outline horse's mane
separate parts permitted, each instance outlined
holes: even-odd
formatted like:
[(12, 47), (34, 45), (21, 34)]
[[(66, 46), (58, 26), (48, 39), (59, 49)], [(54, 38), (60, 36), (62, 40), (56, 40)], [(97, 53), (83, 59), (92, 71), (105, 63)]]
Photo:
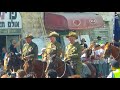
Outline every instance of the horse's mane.
[(92, 49), (87, 49), (85, 53), (86, 53), (86, 57), (89, 58), (92, 53)]
[(117, 49), (119, 49), (119, 47), (114, 46), (113, 43), (109, 42), (106, 42), (105, 46), (109, 46), (109, 45)]

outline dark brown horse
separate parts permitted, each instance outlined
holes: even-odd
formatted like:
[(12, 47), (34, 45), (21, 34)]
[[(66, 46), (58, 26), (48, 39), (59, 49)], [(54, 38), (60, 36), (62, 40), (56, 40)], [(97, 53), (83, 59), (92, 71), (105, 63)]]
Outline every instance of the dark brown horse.
[[(48, 64), (47, 70), (46, 68), (47, 71), (51, 69), (55, 70), (56, 71), (59, 78), (68, 78), (68, 76), (72, 76), (71, 75), (69, 71), (66, 63), (59, 58), (54, 55), (50, 57), (52, 58), (48, 61), (50, 62), (46, 64)], [(46, 72), (46, 74), (47, 74), (47, 73)]]
[(7, 69), (8, 71), (12, 70), (13, 72), (13, 69), (16, 73), (18, 69), (23, 68), (21, 67), (22, 65), (22, 60), (18, 57), (20, 56), (15, 54), (11, 52), (8, 54), (8, 58), (6, 59), (10, 59), (6, 61), (8, 61)]
[(30, 64), (28, 61), (25, 61), (24, 65), (24, 69), (27, 74), (32, 73), (35, 78), (45, 78), (45, 71), (47, 64), (48, 63), (38, 60), (34, 60), (33, 62), (32, 60)]
[(104, 47), (105, 53), (104, 54), (104, 58), (107, 58), (111, 56), (109, 55), (112, 55), (116, 61), (117, 60), (120, 64), (120, 48), (119, 48), (115, 46), (111, 43), (107, 43)]
[[(56, 70), (56, 71), (58, 75), (58, 77), (63, 78), (69, 78), (67, 77), (71, 76), (70, 71), (69, 73), (68, 67), (66, 63), (60, 59), (58, 58), (54, 57), (50, 60), (49, 65), (47, 70), (53, 69)], [(90, 74), (89, 78), (95, 78), (96, 76), (96, 70), (94, 66), (90, 63), (86, 62), (85, 64), (88, 66), (91, 72), (91, 76)]]

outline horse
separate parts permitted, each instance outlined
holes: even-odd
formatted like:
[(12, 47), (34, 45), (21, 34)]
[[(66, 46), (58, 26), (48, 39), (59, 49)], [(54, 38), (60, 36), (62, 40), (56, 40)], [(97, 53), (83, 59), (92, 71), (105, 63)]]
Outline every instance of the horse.
[(117, 61), (120, 63), (120, 48), (115, 46), (111, 43), (107, 43), (104, 47), (105, 53), (104, 54), (104, 58), (107, 58), (111, 56)]
[(33, 62), (32, 60), (30, 64), (29, 61), (25, 61), (24, 66), (23, 64), (24, 69), (27, 74), (32, 74), (34, 78), (45, 78), (45, 71), (47, 64), (48, 63), (38, 60), (33, 60)]
[[(59, 78), (68, 78), (69, 76), (73, 75), (73, 71), (71, 67), (69, 68), (69, 65), (57, 56), (56, 53), (53, 54), (50, 54), (50, 57), (49, 60), (47, 62), (46, 74), (47, 74), (47, 72), (52, 69), (52, 70), (55, 70), (57, 73), (58, 76), (57, 77), (59, 77)], [(48, 76), (46, 75), (46, 76)]]
[(11, 71), (10, 72), (14, 70), (15, 72), (19, 69), (22, 68), (22, 62), (19, 57), (19, 56), (11, 52), (8, 54), (8, 59), (7, 57), (8, 61), (7, 59), (8, 62), (7, 67), (7, 71)]
[[(54, 70), (57, 72), (59, 78), (69, 78), (67, 77), (71, 76), (75, 75), (76, 76), (75, 74), (71, 75), (71, 74), (68, 68), (68, 65), (58, 57), (55, 56), (57, 55), (53, 55), (52, 57), (51, 55), (51, 58), (48, 64), (49, 64), (47, 70), (53, 69)], [(86, 63), (88, 62), (84, 63), (88, 66), (91, 72), (91, 76), (90, 74), (88, 78), (95, 78), (96, 76), (96, 70), (94, 66), (90, 63)], [(77, 76), (79, 76), (78, 74)], [(83, 72), (84, 72), (84, 71), (83, 70)], [(80, 76), (81, 76), (81, 75), (80, 74)]]

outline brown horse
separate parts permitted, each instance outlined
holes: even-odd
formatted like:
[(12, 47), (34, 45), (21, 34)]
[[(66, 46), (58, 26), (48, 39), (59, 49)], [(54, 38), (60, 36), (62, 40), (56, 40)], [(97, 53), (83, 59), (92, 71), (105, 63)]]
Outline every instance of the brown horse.
[(47, 70), (46, 68), (46, 72), (51, 69), (55, 70), (56, 71), (59, 78), (68, 78), (68, 76), (72, 76), (71, 75), (69, 71), (66, 63), (59, 58), (55, 56), (55, 57), (50, 56), (53, 57), (48, 61), (50, 62), (46, 64), (48, 64)]
[(120, 48), (116, 47), (111, 43), (107, 43), (104, 47), (105, 53), (104, 54), (104, 58), (107, 58), (111, 56), (109, 55), (112, 55), (116, 61), (117, 60), (120, 64)]
[(39, 60), (35, 60), (30, 63), (26, 61), (25, 61), (24, 65), (24, 69), (27, 74), (32, 73), (35, 78), (45, 78), (45, 68), (46, 70), (47, 63)]
[[(58, 77), (63, 78), (69, 78), (67, 77), (71, 76), (70, 71), (69, 73), (68, 67), (66, 63), (60, 59), (55, 57), (54, 57), (51, 59), (50, 60), (47, 70), (53, 69), (56, 70), (56, 71), (58, 75)], [(88, 62), (84, 63), (87, 65), (91, 72), (91, 76), (90, 74), (89, 78), (95, 78), (96, 76), (96, 70), (94, 66), (90, 63), (86, 63)]]

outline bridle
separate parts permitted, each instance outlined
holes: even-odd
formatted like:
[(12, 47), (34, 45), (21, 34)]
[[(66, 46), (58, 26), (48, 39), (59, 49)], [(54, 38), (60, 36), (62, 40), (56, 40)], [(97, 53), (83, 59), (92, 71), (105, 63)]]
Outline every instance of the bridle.
[[(58, 65), (56, 66), (59, 68), (55, 69), (56, 71), (62, 67), (65, 66), (64, 68), (64, 72), (62, 74), (59, 78), (61, 78), (65, 75), (66, 69), (66, 63), (62, 62), (65, 63), (59, 67), (58, 66)], [(52, 62), (52, 64), (55, 64), (56, 61), (57, 63), (58, 59), (56, 60), (52, 60), (52, 58), (54, 55), (50, 58), (50, 62), (48, 64), (48, 68)], [(57, 57), (56, 55), (55, 58)], [(59, 58), (59, 57), (58, 56), (58, 58)]]
[[(111, 44), (110, 44), (108, 52), (111, 56), (112, 53), (112, 49)], [(119, 51), (117, 52), (119, 52), (117, 56), (118, 57), (114, 57), (115, 61), (120, 55), (120, 49), (118, 48)]]
[(118, 54), (116, 58), (115, 57), (115, 61), (120, 55), (120, 49), (118, 47), (119, 52), (118, 50)]

